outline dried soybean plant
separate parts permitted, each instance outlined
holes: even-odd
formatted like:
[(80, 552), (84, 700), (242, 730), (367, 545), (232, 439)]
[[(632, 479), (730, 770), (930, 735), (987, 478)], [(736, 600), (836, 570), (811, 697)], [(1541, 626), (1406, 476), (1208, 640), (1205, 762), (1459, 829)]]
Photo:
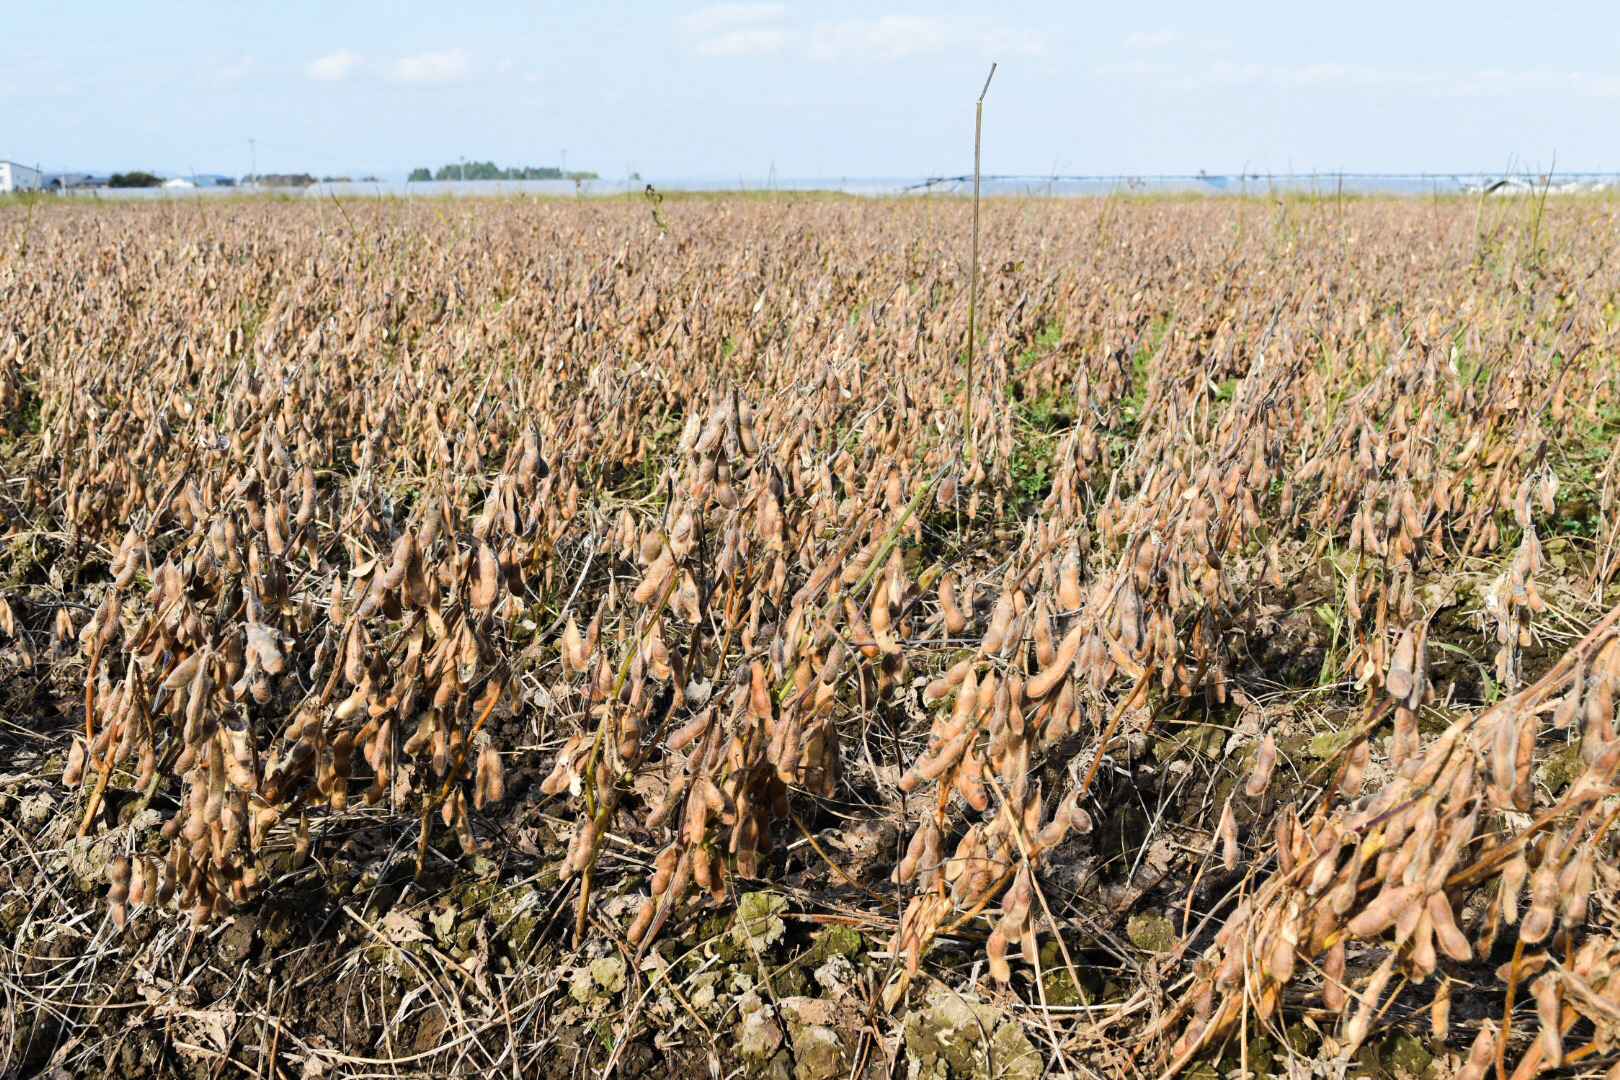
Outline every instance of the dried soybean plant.
[[(417, 520), (390, 525), (359, 483), (344, 496), (323, 498), (310, 465), (298, 466), (273, 427), (262, 434), (246, 477), (226, 491), (186, 482), (172, 498), (177, 523), (192, 537), (158, 563), (131, 531), (110, 568), (115, 580), (81, 634), (90, 661), (85, 742), (75, 741), (65, 780), (95, 779), (86, 825), (112, 772), (134, 760), (134, 787), (150, 796), (164, 773), (181, 778), (180, 808), (163, 828), (170, 848), (162, 863), (147, 862), (148, 889), (131, 889), (130, 902), (179, 893), (198, 918), (246, 898), (259, 874), (252, 858), (276, 824), (295, 817), (299, 852), (308, 847), (308, 809), (345, 810), (352, 778), (370, 775), (361, 801), (368, 806), (416, 797), (424, 816), (437, 809), (468, 852), (474, 847), (467, 807), (501, 797), (500, 755), (480, 735), (493, 711), (518, 704), (522, 692), (503, 654), (527, 575), (544, 546), (538, 524), (553, 492), (534, 428), (484, 495), (480, 514), (442, 490), (423, 502)], [(334, 547), (349, 547), (346, 571), (322, 570)], [(142, 571), (151, 579), (144, 596), (125, 594)]]
[[(1577, 886), (1602, 891), (1615, 647), (1602, 632), (1568, 648), (1583, 605), (1558, 565), (1584, 560), (1565, 524), (1587, 529), (1596, 596), (1614, 563), (1613, 453), (1590, 450), (1613, 432), (1619, 328), (1602, 306), (1617, 288), (1596, 236), (1580, 232), (1536, 267), (1479, 268), (1470, 220), (1370, 200), (1339, 218), (1231, 229), (1258, 204), (1145, 203), (1108, 222), (1094, 203), (986, 206), (986, 246), (1009, 260), (984, 270), (974, 311), (938, 219), (964, 225), (963, 206), (817, 201), (681, 204), (659, 225), (620, 205), (494, 203), (449, 223), (418, 207), (378, 208), (363, 249), (325, 234), (306, 208), (246, 202), (210, 215), (207, 240), (176, 241), (139, 207), (61, 207), (38, 222), (38, 249), (76, 255), (9, 264), (0, 312), (0, 413), (11, 482), (2, 490), (7, 544), (50, 544), (54, 564), (8, 590), (4, 636), (77, 654), (83, 726), (64, 771), (83, 794), (82, 829), (107, 830), (112, 792), (160, 810), (164, 835), (109, 872), (114, 917), (172, 898), (202, 919), (254, 896), (277, 849), (302, 859), (322, 823), (365, 811), (413, 836), (421, 863), (445, 828), (468, 850), (512, 790), (573, 822), (553, 858), (570, 884), (578, 936), (603, 918), (603, 847), (618, 835), (653, 851), (651, 874), (611, 884), (637, 898), (622, 927), (643, 951), (694, 910), (768, 884), (823, 809), (901, 828), (891, 866), (829, 869), (841, 900), (895, 917), (888, 1002), (898, 1004), (944, 938), (983, 937), (991, 977), (1014, 993), (1041, 958), (1039, 936), (1126, 917), (1152, 886), (1103, 904), (1094, 874), (1062, 893), (1102, 847), (1092, 828), (1140, 798), (1129, 773), (1192, 716), (1257, 718), (1256, 697), (1297, 693), (1364, 710), (1332, 784), (1283, 784), (1286, 731), (1240, 726), (1230, 750), (1256, 758), (1240, 800), (1223, 762), (1183, 802), (1220, 798), (1217, 825), (1184, 815), (1163, 881), (1197, 881), (1200, 844), (1259, 865), (1162, 1033), (1167, 1062), (1210, 1049), (1253, 1014), (1272, 1024), (1319, 965), (1356, 1041), (1403, 980), (1479, 959), (1501, 925), (1557, 943), (1556, 966), (1529, 947), (1512, 971), (1566, 1031), (1606, 993), (1608, 954), (1598, 935), (1565, 939)], [(1589, 777), (1555, 798), (1527, 785), (1537, 755), (1578, 723)], [(1320, 609), (1335, 625), (1310, 670), (1264, 658), (1270, 640)], [(956, 356), (971, 316), (984, 334), (969, 395)], [(1438, 707), (1450, 727), (1424, 742)]]
[[(1616, 815), (1607, 807), (1620, 769), (1620, 743), (1613, 730), (1616, 694), (1620, 689), (1620, 614), (1617, 607), (1537, 681), (1494, 707), (1461, 715), (1424, 749), (1405, 758), (1388, 784), (1357, 798), (1362, 774), (1353, 752), (1345, 758), (1334, 787), (1350, 801), (1330, 809), (1325, 802), (1307, 822), (1291, 814), (1278, 817), (1275, 871), (1254, 877), (1197, 967), (1195, 983), (1164, 1023), (1180, 1030), (1168, 1053), (1180, 1064), (1252, 1010), (1261, 1023), (1278, 1023), (1284, 994), (1299, 983), (1317, 986), (1323, 1011), (1341, 1018), (1343, 1043), (1358, 1046), (1404, 988), (1432, 982), (1430, 1024), (1437, 1040), (1448, 1039), (1451, 986), (1464, 965), (1487, 956), (1504, 932), (1515, 942), (1513, 958), (1497, 971), (1507, 988), (1508, 1013), (1499, 1027), (1481, 1026), (1463, 1075), (1482, 1076), (1486, 1065), (1501, 1062), (1517, 983), (1529, 982), (1536, 1004), (1540, 1036), (1524, 1054), (1516, 1076), (1559, 1065), (1576, 1018), (1597, 1024), (1597, 1040), (1570, 1051), (1574, 1061), (1606, 1047), (1612, 1031), (1607, 936), (1587, 937), (1590, 917), (1615, 881), (1605, 841)], [(1563, 793), (1549, 798), (1535, 785), (1536, 744), (1546, 724), (1560, 731), (1579, 727), (1583, 769)], [(1381, 712), (1410, 710), (1425, 697), (1426, 675), (1420, 636), (1407, 630), (1395, 650)]]

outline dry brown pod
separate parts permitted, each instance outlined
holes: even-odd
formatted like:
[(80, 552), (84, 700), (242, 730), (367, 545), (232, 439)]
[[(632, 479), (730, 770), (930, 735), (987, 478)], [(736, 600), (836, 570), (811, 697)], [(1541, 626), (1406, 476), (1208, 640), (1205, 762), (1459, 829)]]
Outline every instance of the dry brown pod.
[(1277, 749), (1274, 736), (1268, 732), (1256, 753), (1253, 767), (1245, 783), (1245, 794), (1252, 798), (1258, 798), (1268, 790), (1277, 760)]

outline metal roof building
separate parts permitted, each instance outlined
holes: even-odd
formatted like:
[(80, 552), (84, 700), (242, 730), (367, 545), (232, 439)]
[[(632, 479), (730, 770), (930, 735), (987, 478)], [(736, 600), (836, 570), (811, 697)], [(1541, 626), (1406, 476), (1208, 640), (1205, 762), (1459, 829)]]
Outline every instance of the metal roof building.
[(7, 194), (18, 191), (35, 191), (41, 187), (41, 174), (38, 170), (12, 162), (0, 159), (0, 194)]

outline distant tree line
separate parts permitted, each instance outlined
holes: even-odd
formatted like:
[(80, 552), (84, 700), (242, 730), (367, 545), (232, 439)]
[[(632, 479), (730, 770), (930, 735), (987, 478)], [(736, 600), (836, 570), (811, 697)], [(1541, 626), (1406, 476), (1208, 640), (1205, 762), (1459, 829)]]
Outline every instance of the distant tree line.
[(241, 179), (241, 185), (257, 185), (263, 187), (308, 187), (317, 182), (315, 177), (307, 173), (295, 174), (248, 174)]
[(163, 181), (159, 176), (145, 171), (133, 171), (124, 173), (114, 173), (109, 177), (108, 186), (112, 188), (148, 188), (160, 186)]
[(447, 164), (434, 171), (422, 166), (411, 171), (407, 182), (478, 180), (519, 181), (523, 180), (598, 179), (596, 172), (582, 171), (564, 171), (557, 167), (519, 167), (501, 168), (491, 161)]

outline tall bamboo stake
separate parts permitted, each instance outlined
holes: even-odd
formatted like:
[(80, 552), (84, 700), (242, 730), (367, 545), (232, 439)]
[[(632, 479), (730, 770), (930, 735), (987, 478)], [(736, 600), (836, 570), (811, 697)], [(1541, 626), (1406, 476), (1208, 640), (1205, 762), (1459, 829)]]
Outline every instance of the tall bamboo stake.
[(974, 154), (973, 217), (966, 365), (966, 377), (962, 421), (964, 446), (970, 436), (972, 408), (973, 372), (976, 330), (976, 307), (979, 272), (979, 240), (980, 178), (983, 102), (996, 68), (994, 61), (976, 103)]

